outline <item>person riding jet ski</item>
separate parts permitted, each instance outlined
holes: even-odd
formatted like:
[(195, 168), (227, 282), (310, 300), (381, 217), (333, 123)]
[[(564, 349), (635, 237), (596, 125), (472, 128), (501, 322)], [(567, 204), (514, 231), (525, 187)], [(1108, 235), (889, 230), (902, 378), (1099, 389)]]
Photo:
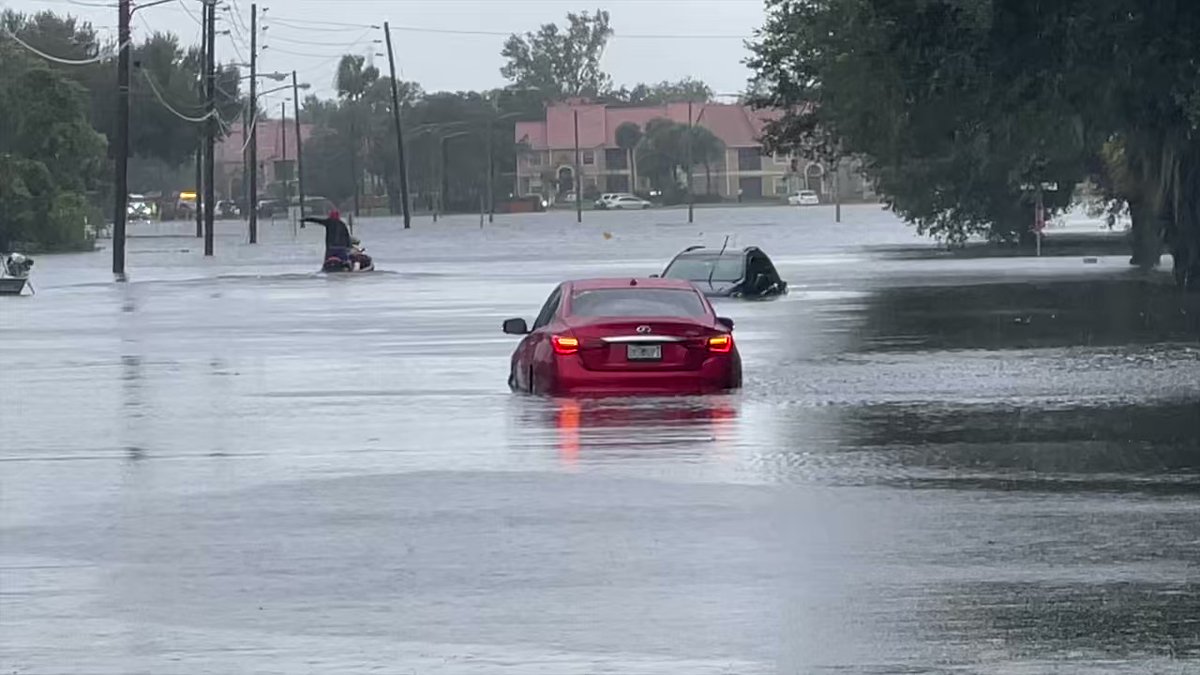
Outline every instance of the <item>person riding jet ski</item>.
[(349, 265), (352, 242), (352, 237), (346, 223), (340, 219), (340, 215), (337, 209), (332, 209), (326, 218), (306, 217), (301, 220), (301, 228), (306, 223), (318, 224), (325, 228), (325, 253), (324, 260), (327, 261), (331, 258), (335, 258)]

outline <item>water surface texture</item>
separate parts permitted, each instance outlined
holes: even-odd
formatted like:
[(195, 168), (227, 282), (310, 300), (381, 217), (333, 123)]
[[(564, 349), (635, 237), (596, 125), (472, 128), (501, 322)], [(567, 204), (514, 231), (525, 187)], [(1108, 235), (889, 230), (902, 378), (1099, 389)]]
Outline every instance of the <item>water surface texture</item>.
[[(380, 271), (356, 277), (321, 276), (319, 231), (264, 223), (263, 244), (247, 246), (239, 222), (220, 223), (215, 258), (205, 260), (188, 224), (133, 226), (126, 284), (112, 283), (107, 252), (39, 258), (33, 296), (0, 301), (0, 672), (25, 674), (364, 673), (1200, 673), (1200, 305), (1158, 276), (1140, 277), (1123, 257), (959, 258), (940, 255), (879, 207), (847, 207), (840, 226), (829, 207), (703, 209), (689, 226), (685, 211), (567, 214), (503, 216), (481, 229), (476, 218), (418, 219), (408, 232), (391, 220), (364, 221), (357, 227)], [(743, 393), (701, 398), (569, 400), (512, 395), (504, 385), (514, 340), (498, 330), (503, 318), (532, 315), (564, 277), (653, 274), (687, 244), (723, 245), (764, 247), (793, 291), (775, 302), (721, 302), (717, 310), (735, 320), (746, 373)]]

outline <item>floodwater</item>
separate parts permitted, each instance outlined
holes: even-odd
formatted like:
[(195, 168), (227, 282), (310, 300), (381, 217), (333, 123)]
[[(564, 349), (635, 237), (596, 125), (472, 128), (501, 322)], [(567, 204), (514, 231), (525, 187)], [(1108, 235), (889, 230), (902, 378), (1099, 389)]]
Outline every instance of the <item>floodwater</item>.
[[(839, 226), (828, 207), (703, 209), (689, 226), (685, 211), (567, 214), (503, 216), (481, 229), (476, 218), (418, 219), (410, 232), (387, 220), (363, 221), (358, 229), (381, 270), (368, 276), (318, 276), (321, 232), (265, 223), (262, 245), (244, 245), (239, 222), (220, 223), (216, 258), (205, 260), (187, 225), (134, 225), (125, 284), (111, 282), (108, 253), (40, 257), (34, 279), (38, 295), (0, 301), (0, 672), (8, 674), (385, 673), (1200, 673), (1200, 302), (1130, 270), (1124, 257), (967, 259), (941, 255), (876, 206), (848, 207)], [(690, 243), (734, 246), (761, 245), (793, 288), (779, 301), (720, 304), (734, 321), (747, 372), (743, 393), (702, 398), (568, 400), (512, 395), (504, 386), (513, 339), (498, 331), (504, 317), (533, 316), (554, 284), (566, 277), (650, 274)]]

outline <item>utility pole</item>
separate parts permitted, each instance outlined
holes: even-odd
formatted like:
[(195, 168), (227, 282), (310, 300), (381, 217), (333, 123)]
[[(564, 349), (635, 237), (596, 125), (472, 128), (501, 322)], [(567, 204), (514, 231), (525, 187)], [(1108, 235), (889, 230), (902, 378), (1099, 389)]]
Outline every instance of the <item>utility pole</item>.
[(292, 72), (292, 78), (294, 118), (296, 142), (296, 165), (297, 185), (299, 201), (299, 218), (304, 219), (305, 199), (305, 195), (303, 178), (302, 147), (302, 141), (301, 128), (299, 114), (299, 100), (297, 78), (297, 73), (294, 69)]
[(447, 143), (450, 137), (444, 134), (440, 140), (440, 182), (438, 202), (440, 211), (445, 215), (446, 207), (446, 197), (448, 193), (449, 185), (448, 174), (447, 170), (448, 164), (448, 156)]
[(693, 223), (694, 217), (693, 174), (693, 146), (694, 142), (693, 125), (693, 104), (689, 98), (688, 105), (688, 127), (686, 143), (686, 161), (687, 165), (686, 170), (688, 210), (688, 223)]
[(257, 95), (257, 74), (256, 70), (257, 60), (257, 4), (251, 3), (250, 40), (250, 56), (249, 113), (251, 121), (248, 140), (250, 172), (248, 204), (249, 214), (249, 240), (251, 244), (257, 243), (257, 193), (258, 189), (257, 178), (258, 163), (257, 152), (257, 114), (258, 110)]
[(578, 110), (573, 110), (574, 116), (574, 179), (575, 197), (577, 217), (577, 223), (582, 223), (582, 177), (580, 173), (581, 168), (580, 161), (579, 134), (579, 127)]
[(409, 230), (411, 223), (407, 167), (404, 149), (400, 107), (394, 55), (389, 23), (385, 21), (384, 28), (390, 68), (391, 80), (392, 110), (396, 130), (400, 185), (404, 228)]
[[(203, 234), (203, 212), (201, 207), (203, 195), (204, 155), (204, 141), (205, 133), (202, 129), (197, 135), (195, 179), (194, 193), (195, 197), (195, 219), (196, 223), (195, 234), (196, 238), (201, 238)], [(201, 25), (202, 30), (200, 48), (200, 66), (202, 70), (200, 74), (200, 84), (202, 92), (204, 87), (203, 70), (207, 62), (205, 55), (207, 47), (207, 21), (209, 5), (203, 2)]]
[(215, 207), (215, 141), (216, 133), (215, 106), (216, 88), (215, 65), (215, 23), (216, 9), (214, 0), (205, 0), (208, 7), (205, 60), (207, 83), (205, 108), (207, 117), (206, 122), (207, 133), (205, 147), (204, 193), (203, 204), (205, 210), (204, 221), (204, 256), (213, 256)]
[(129, 142), (128, 138), (129, 132), (130, 54), (130, 35), (131, 11), (130, 0), (120, 0), (118, 6), (119, 11), (117, 125), (117, 141), (113, 235), (113, 259), (112, 270), (117, 280), (125, 280), (126, 223), (128, 204), (128, 188), (127, 177)]
[(489, 117), (486, 123), (486, 152), (487, 156), (486, 179), (486, 197), (488, 205), (488, 220), (489, 224), (494, 223), (494, 205), (493, 182), (494, 176), (493, 131), (492, 119)]
[[(280, 101), (281, 110), (280, 133), (282, 148), (282, 160), (285, 165), (287, 158), (287, 141), (286, 118), (286, 101)], [(289, 206), (290, 211), (290, 189), (286, 177), (283, 181), (283, 191), (285, 201)]]

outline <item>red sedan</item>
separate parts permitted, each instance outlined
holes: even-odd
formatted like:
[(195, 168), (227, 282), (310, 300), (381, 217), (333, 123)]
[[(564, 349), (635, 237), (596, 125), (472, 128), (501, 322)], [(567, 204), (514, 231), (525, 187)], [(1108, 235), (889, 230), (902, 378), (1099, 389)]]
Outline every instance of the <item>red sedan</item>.
[(696, 287), (683, 279), (619, 279), (568, 280), (550, 294), (531, 329), (523, 319), (508, 319), (502, 327), (505, 333), (525, 336), (513, 354), (509, 382), (513, 390), (550, 395), (615, 393), (692, 394), (724, 391), (741, 387), (741, 360), (733, 340), (731, 320), (717, 317), (710, 303)]

